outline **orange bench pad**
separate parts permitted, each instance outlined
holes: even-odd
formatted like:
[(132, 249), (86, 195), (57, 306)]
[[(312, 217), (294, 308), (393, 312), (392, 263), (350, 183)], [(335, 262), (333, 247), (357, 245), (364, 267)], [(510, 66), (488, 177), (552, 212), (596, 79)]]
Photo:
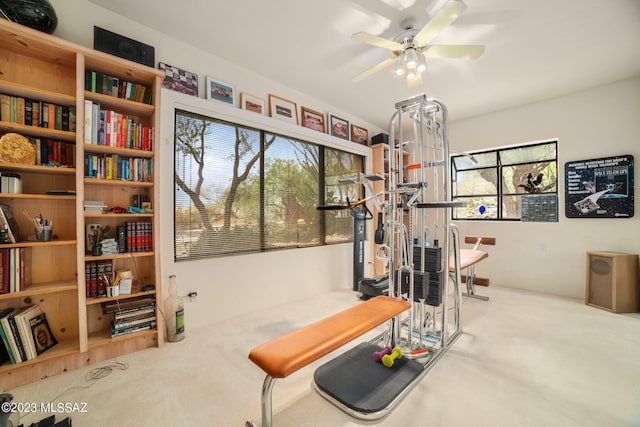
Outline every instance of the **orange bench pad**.
[(377, 296), (350, 308), (267, 342), (253, 349), (249, 354), (249, 358), (272, 378), (283, 378), (367, 332), (388, 320), (410, 308), (410, 302), (386, 296)]

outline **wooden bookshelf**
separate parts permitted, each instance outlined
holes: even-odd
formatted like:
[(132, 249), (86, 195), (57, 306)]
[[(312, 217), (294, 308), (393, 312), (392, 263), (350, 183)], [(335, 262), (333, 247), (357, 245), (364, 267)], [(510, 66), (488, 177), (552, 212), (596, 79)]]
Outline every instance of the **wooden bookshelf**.
[[(22, 189), (20, 194), (0, 193), (0, 202), (10, 206), (23, 241), (0, 245), (0, 249), (25, 248), (25, 290), (0, 295), (0, 309), (36, 303), (45, 314), (58, 344), (34, 359), (13, 365), (8, 362), (0, 366), (0, 382), (4, 390), (144, 348), (163, 345), (163, 327), (111, 338), (108, 314), (102, 315), (100, 302), (152, 294), (158, 302), (162, 301), (160, 290), (159, 218), (158, 209), (144, 214), (84, 214), (84, 200), (101, 200), (109, 207), (131, 205), (133, 196), (144, 195), (155, 208), (159, 202), (157, 151), (157, 133), (160, 123), (159, 99), (164, 75), (161, 71), (84, 47), (6, 20), (0, 20), (0, 94), (75, 109), (75, 129), (64, 130), (14, 122), (10, 117), (0, 116), (0, 135), (13, 132), (32, 138), (49, 139), (73, 145), (75, 167), (59, 167), (35, 165), (0, 163), (0, 173), (8, 172), (20, 174)], [(99, 105), (99, 110), (110, 110), (151, 129), (150, 150), (85, 144), (85, 99)], [(111, 231), (106, 237), (112, 237), (118, 225), (138, 220), (152, 223), (152, 247), (150, 251), (94, 256), (86, 255), (86, 224), (110, 225)], [(134, 293), (113, 298), (88, 298), (84, 263), (107, 262), (115, 269), (131, 269), (137, 286), (154, 283), (155, 291)], [(85, 159), (87, 155), (146, 159), (152, 163), (153, 174), (151, 182), (96, 179), (86, 176)], [(98, 73), (145, 87), (151, 92), (151, 104), (90, 91), (85, 84), (86, 71)], [(47, 242), (35, 241), (33, 222), (28, 218), (40, 214), (53, 221), (53, 239)], [(157, 325), (163, 325), (160, 310), (156, 310)]]

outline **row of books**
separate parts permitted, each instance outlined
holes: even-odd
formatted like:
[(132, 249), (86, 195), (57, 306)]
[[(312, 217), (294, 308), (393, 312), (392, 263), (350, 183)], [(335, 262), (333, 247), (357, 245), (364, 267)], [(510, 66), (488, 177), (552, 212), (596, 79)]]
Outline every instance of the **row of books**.
[(16, 243), (22, 241), (22, 236), (18, 227), (17, 223), (9, 205), (4, 204), (0, 204), (0, 243)]
[(0, 337), (2, 341), (2, 345), (0, 345), (0, 364), (4, 363), (9, 359), (13, 364), (20, 363), (35, 358), (58, 343), (51, 330), (44, 312), (42, 312), (39, 306), (35, 304), (31, 304), (26, 306), (18, 308), (9, 307), (0, 312)]
[(113, 315), (113, 319), (111, 322), (111, 336), (114, 337), (149, 329), (155, 329), (157, 324), (155, 305), (155, 297), (152, 295), (144, 295), (142, 296), (125, 299), (112, 300), (102, 303), (102, 310), (105, 315)]
[(106, 296), (106, 281), (102, 279), (105, 276), (110, 278), (113, 274), (113, 263), (109, 260), (101, 260), (97, 261), (89, 261), (85, 262), (85, 277), (86, 297), (93, 297)]
[(106, 95), (148, 104), (152, 104), (152, 96), (151, 89), (143, 85), (123, 80), (117, 77), (108, 75), (95, 71), (87, 70), (85, 73), (85, 90)]
[(0, 120), (2, 121), (24, 125), (74, 132), (76, 131), (76, 113), (75, 106), (69, 106), (61, 105), (4, 94), (0, 94)]
[(0, 294), (20, 292), (25, 290), (25, 247), (15, 248), (0, 249)]
[(34, 148), (36, 156), (35, 163), (37, 165), (52, 165), (66, 167), (75, 167), (76, 163), (76, 159), (75, 144), (50, 139), (30, 138), (29, 139)]
[(136, 149), (148, 151), (152, 151), (152, 139), (153, 129), (137, 121), (133, 118), (112, 110), (102, 109), (100, 103), (95, 103), (90, 100), (85, 100), (84, 143), (114, 147)]
[(147, 252), (153, 250), (153, 241), (152, 237), (153, 233), (153, 226), (151, 222), (143, 221), (126, 222), (126, 232), (127, 252)]
[(85, 156), (85, 177), (101, 179), (113, 179), (140, 182), (153, 182), (153, 163), (152, 159), (123, 157), (115, 154), (95, 154)]

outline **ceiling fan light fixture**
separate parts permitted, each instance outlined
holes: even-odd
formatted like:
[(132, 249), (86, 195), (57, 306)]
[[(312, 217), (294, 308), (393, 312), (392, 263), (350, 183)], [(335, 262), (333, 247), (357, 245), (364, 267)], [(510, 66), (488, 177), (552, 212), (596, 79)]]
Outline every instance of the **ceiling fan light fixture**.
[(417, 74), (415, 69), (411, 69), (407, 71), (406, 76), (407, 80), (411, 80), (415, 78), (416, 78)]
[(411, 70), (415, 69), (418, 64), (418, 55), (414, 48), (409, 48), (405, 51), (406, 61), (406, 67)]
[(395, 74), (399, 76), (401, 76), (405, 74), (404, 61), (404, 56), (401, 54), (396, 57), (395, 64)]
[(416, 68), (417, 71), (421, 73), (427, 70), (427, 66), (425, 57), (423, 53), (419, 53), (418, 56), (418, 60)]

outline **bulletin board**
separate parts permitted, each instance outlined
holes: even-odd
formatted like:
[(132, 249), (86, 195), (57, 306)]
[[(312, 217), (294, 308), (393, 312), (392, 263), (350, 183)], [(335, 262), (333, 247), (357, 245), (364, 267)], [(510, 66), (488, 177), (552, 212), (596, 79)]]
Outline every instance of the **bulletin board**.
[(629, 218), (634, 216), (634, 159), (631, 154), (611, 157), (587, 160), (572, 161), (565, 164), (565, 213), (567, 218)]

